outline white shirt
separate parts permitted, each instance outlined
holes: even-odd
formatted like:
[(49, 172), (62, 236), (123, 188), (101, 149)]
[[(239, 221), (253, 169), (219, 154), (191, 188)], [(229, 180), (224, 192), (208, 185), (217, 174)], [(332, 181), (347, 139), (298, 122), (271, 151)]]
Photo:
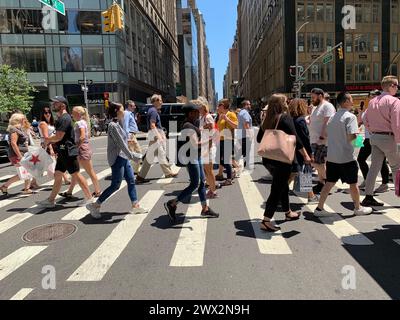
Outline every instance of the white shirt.
[(310, 140), (311, 144), (318, 144), (320, 137), (322, 133), (322, 129), (326, 118), (329, 118), (335, 115), (336, 111), (333, 105), (327, 101), (323, 101), (319, 106), (314, 108), (312, 113), (310, 117)]

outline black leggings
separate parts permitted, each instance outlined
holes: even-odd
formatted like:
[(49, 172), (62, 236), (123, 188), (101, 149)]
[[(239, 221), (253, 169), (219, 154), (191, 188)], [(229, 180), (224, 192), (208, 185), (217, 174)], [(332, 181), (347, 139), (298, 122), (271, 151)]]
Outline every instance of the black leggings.
[[(357, 160), (361, 169), (364, 180), (366, 180), (368, 175), (369, 169), (367, 162), (366, 162), (369, 157), (371, 154), (372, 150), (370, 142), (370, 139), (365, 139), (364, 143), (364, 147), (360, 149), (359, 155)], [(389, 182), (389, 168), (385, 157), (382, 167), (381, 171), (382, 181), (383, 184), (388, 184)]]
[(289, 194), (289, 180), (291, 173), (292, 169), (292, 165), (281, 163), (275, 165), (266, 164), (267, 169), (272, 175), (273, 179), (272, 181), (271, 192), (267, 201), (264, 216), (270, 219), (272, 219), (277, 209), (279, 202), (281, 203), (282, 210), (286, 213), (290, 211)]

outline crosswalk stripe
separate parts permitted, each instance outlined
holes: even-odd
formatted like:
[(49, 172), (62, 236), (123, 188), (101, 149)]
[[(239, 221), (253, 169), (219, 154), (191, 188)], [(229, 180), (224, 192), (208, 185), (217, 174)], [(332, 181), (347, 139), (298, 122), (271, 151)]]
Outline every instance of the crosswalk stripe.
[[(379, 202), (383, 203), (386, 208), (382, 209), (382, 215), (391, 220), (399, 224), (400, 224), (400, 216), (399, 209), (397, 208), (393, 208), (393, 206), (385, 202), (379, 200)], [(378, 213), (380, 211), (379, 209)]]
[(395, 239), (393, 240), (396, 244), (400, 245), (400, 239)]
[(265, 200), (252, 180), (252, 178), (249, 174), (248, 176), (242, 176), (239, 178), (239, 182), (243, 198), (244, 198), (248, 213), (250, 217), (257, 242), (261, 254), (280, 255), (290, 255), (292, 252), (286, 241), (283, 237), (281, 231), (274, 233), (267, 233), (260, 230), (259, 224), (264, 214), (263, 209), (260, 207)]
[(191, 204), (188, 209), (185, 220), (185, 228), (183, 228), (178, 239), (175, 250), (170, 263), (170, 266), (175, 267), (199, 267), (203, 265), (205, 245), (207, 228), (207, 219), (200, 219), (202, 207), (200, 203), (195, 204)]
[[(64, 221), (77, 221), (82, 219), (86, 216), (87, 216), (89, 212), (88, 211), (85, 207), (81, 207), (74, 209), (74, 210), (64, 217), (61, 219)], [(113, 197), (119, 193), (119, 191), (124, 190), (127, 185), (126, 181), (123, 181), (121, 184), (120, 190), (114, 193), (111, 197), (107, 199), (108, 201)]]
[(13, 296), (10, 300), (23, 300), (35, 289), (31, 288), (23, 288)]
[[(324, 217), (318, 218), (333, 234), (345, 244), (363, 246), (373, 245), (374, 243), (361, 233), (353, 226), (340, 216), (340, 215), (336, 214), (332, 217)], [(317, 205), (308, 205), (307, 200), (302, 198), (298, 197), (306, 206), (303, 210), (307, 208), (312, 214), (317, 207)], [(331, 208), (325, 204), (325, 210), (332, 212), (336, 212)]]
[[(156, 181), (156, 184), (169, 184), (173, 182), (176, 178), (161, 178)], [(179, 173), (181, 168), (179, 167), (177, 167), (173, 165), (171, 168), (171, 170), (175, 173)]]
[(16, 175), (5, 175), (7, 176), (0, 177), (0, 181), (4, 181), (4, 182), (8, 180), (14, 176)]
[[(0, 234), (1, 234), (21, 223), (27, 219), (44, 210), (43, 208), (40, 208), (36, 205), (33, 206), (25, 210), (24, 212), (15, 214), (4, 220), (0, 221)], [(111, 169), (106, 169), (97, 175), (98, 179), (100, 180), (104, 178), (110, 174), (111, 173)], [(74, 190), (73, 194), (75, 194), (81, 191), (81, 188), (77, 185)], [(58, 196), (57, 195), (56, 201), (60, 199), (62, 197)], [(93, 183), (88, 181), (89, 186)]]
[(15, 251), (6, 257), (0, 260), (0, 281), (4, 279), (13, 272), (47, 248), (47, 246), (32, 246), (28, 247), (23, 247)]
[[(139, 228), (147, 217), (147, 215), (128, 215), (124, 221), (120, 222), (116, 228), (112, 232), (88, 259), (69, 277), (67, 281), (78, 282), (101, 281), (113, 264), (123, 251), (134, 236)], [(163, 194), (164, 192), (160, 190), (151, 190), (141, 200), (142, 206), (152, 210)]]

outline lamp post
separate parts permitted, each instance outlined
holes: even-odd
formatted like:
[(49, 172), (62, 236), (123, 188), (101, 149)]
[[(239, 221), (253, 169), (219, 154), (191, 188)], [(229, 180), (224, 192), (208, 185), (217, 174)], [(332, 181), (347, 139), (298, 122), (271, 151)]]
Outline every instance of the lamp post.
[[(298, 49), (299, 43), (298, 34), (306, 25), (310, 23), (309, 20), (302, 25), (300, 27), (296, 32), (296, 83), (299, 84), (300, 80), (299, 59), (299, 47)], [(302, 86), (298, 85), (297, 96), (299, 99), (301, 96), (301, 87)]]

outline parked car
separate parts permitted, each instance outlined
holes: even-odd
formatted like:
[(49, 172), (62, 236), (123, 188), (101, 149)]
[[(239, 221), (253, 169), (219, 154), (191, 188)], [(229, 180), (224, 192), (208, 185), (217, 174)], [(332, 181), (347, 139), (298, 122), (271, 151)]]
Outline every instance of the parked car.
[[(180, 103), (165, 103), (162, 107), (160, 113), (161, 122), (163, 129), (168, 136), (170, 132), (171, 133), (176, 133), (180, 132), (185, 120), (185, 115), (182, 110), (184, 104)], [(147, 112), (153, 106), (149, 104), (138, 108), (137, 119), (138, 126), (140, 131), (146, 132), (148, 131), (147, 124)]]
[(7, 157), (8, 155), (8, 150), (9, 146), (8, 141), (8, 133), (6, 130), (7, 126), (8, 125), (4, 123), (0, 123), (0, 157)]

